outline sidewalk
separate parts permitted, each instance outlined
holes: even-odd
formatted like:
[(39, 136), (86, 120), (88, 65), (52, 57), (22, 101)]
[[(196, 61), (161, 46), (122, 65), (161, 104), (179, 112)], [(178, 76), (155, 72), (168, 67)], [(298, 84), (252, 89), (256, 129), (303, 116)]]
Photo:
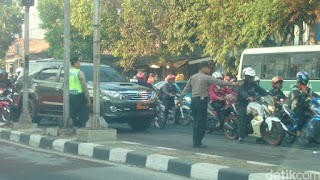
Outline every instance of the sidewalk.
[[(256, 162), (233, 159), (225, 157), (206, 154), (196, 153), (158, 146), (151, 146), (138, 143), (119, 141), (110, 141), (95, 143), (87, 143), (76, 141), (76, 136), (53, 137), (45, 136), (45, 129), (12, 130), (8, 127), (6, 128), (0, 128), (0, 138), (38, 148), (67, 153), (103, 160), (127, 164), (133, 166), (141, 167), (166, 173), (172, 173), (178, 175), (199, 179), (235, 180), (239, 179), (250, 180), (284, 179), (272, 176), (272, 174), (284, 172), (290, 170), (296, 173), (307, 173), (302, 171), (280, 167), (275, 165)], [(317, 172), (306, 172), (309, 173), (319, 173)]]

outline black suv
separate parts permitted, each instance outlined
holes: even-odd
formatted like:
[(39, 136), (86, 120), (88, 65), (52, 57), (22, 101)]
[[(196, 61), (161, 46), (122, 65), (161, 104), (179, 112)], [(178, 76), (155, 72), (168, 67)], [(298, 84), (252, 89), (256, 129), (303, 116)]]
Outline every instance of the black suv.
[[(128, 123), (134, 129), (138, 129), (142, 130), (148, 128), (158, 109), (158, 96), (154, 90), (128, 82), (123, 76), (110, 67), (105, 65), (100, 65), (100, 77), (101, 81), (100, 85), (101, 93), (100, 98), (101, 110), (101, 114), (108, 123), (116, 122), (117, 123)], [(63, 62), (59, 61), (46, 61), (44, 62), (38, 62), (30, 63), (29, 105), (29, 109), (33, 122), (38, 123), (41, 117), (53, 117), (62, 116), (63, 108)], [(14, 87), (14, 104), (19, 110), (21, 113), (23, 82), (22, 72)], [(92, 98), (93, 88), (93, 63), (81, 63), (81, 69), (85, 74), (88, 85), (89, 92)]]

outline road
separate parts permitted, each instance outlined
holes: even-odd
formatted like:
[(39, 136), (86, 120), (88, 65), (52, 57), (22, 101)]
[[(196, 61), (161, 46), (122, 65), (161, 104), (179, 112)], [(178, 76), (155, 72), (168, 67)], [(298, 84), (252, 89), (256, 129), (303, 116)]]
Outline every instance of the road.
[(109, 126), (118, 129), (117, 139), (123, 141), (127, 141), (145, 144), (149, 145), (166, 147), (189, 151), (216, 155), (250, 161), (255, 161), (272, 164), (304, 170), (320, 171), (319, 161), (320, 159), (320, 145), (313, 145), (303, 146), (297, 143), (293, 144), (293, 145), (285, 143), (278, 147), (262, 144), (256, 144), (254, 138), (247, 138), (245, 143), (241, 144), (236, 141), (231, 141), (226, 138), (222, 132), (218, 132), (211, 134), (207, 134), (202, 142), (210, 147), (204, 149), (192, 148), (192, 130), (191, 126), (186, 127), (179, 125), (167, 125), (164, 129), (150, 128), (148, 130), (140, 132), (134, 131), (126, 125), (122, 124), (109, 124)]
[(156, 172), (140, 168), (130, 167), (124, 165), (105, 163), (93, 160), (83, 159), (79, 157), (74, 157), (42, 151), (38, 151), (31, 149), (6, 143), (7, 142), (0, 141), (0, 179), (3, 180), (55, 180), (59, 179), (68, 180), (104, 180), (108, 179), (119, 180), (131, 179), (142, 180), (146, 180), (151, 178), (157, 180), (166, 180), (170, 179), (174, 180), (187, 179), (182, 177), (166, 173)]

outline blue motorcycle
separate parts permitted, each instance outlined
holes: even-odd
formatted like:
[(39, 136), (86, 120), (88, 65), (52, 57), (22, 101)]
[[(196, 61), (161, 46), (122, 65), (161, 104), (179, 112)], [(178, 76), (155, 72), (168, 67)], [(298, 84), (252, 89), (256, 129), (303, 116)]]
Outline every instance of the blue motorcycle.
[[(299, 137), (298, 140), (301, 144), (307, 144), (306, 140), (309, 143), (320, 143), (320, 98), (316, 98), (318, 99), (309, 99), (308, 102), (313, 113), (310, 120), (304, 124), (303, 128)], [(285, 115), (283, 119), (283, 123), (285, 124), (287, 129), (285, 129), (288, 135), (288, 142), (290, 143), (294, 143), (297, 138), (296, 133), (297, 129), (297, 125), (299, 120), (296, 114), (289, 108), (288, 104), (284, 104), (283, 103), (282, 108), (286, 115)]]

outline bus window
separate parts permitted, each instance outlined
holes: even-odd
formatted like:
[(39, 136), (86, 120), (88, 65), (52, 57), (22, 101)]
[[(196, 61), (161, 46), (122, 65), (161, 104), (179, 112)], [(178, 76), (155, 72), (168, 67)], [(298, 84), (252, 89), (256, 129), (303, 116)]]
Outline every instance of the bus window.
[(284, 55), (276, 54), (272, 54), (274, 55), (265, 55), (264, 60), (264, 64), (263, 68), (264, 76), (262, 76), (266, 79), (271, 79), (275, 76), (281, 76), (284, 78), (288, 77), (287, 76), (286, 71), (287, 73), (287, 62), (288, 56)]
[(243, 64), (242, 69), (246, 68), (247, 67), (251, 67), (255, 70), (256, 74), (256, 75), (260, 77), (261, 76), (260, 71), (261, 73), (261, 68), (263, 59), (263, 55), (245, 55), (243, 58)]
[(320, 59), (319, 58), (319, 54), (311, 53), (294, 53), (296, 54), (292, 54), (290, 62), (290, 74), (289, 78), (295, 78), (297, 73), (298, 72), (302, 70), (307, 72), (308, 73), (309, 73), (310, 78), (319, 78), (319, 72), (317, 72), (318, 63)]

